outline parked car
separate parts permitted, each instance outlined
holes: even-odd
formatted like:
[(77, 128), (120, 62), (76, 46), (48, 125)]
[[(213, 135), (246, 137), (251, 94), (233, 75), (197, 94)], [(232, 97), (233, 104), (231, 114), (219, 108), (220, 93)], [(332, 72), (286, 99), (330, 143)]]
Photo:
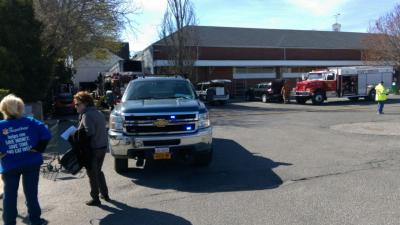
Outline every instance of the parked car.
[(189, 80), (177, 76), (175, 77), (147, 77), (139, 78), (130, 82), (122, 98), (122, 102), (115, 107), (110, 116), (109, 133), (108, 131), (109, 143), (109, 147), (114, 158), (116, 172), (123, 172), (127, 170), (129, 158), (137, 159), (136, 166), (143, 166), (146, 160), (171, 160), (176, 159), (190, 162), (197, 166), (206, 166), (211, 163), (213, 153), (212, 142), (212, 128), (210, 122), (208, 111), (204, 103), (199, 100), (192, 85)]
[(281, 93), (282, 88), (284, 84), (284, 80), (275, 80), (271, 82), (260, 83), (255, 86), (256, 87), (250, 88), (246, 91), (246, 100), (249, 101), (256, 100), (260, 100), (265, 103), (268, 102), (283, 102), (283, 97)]
[(76, 111), (73, 100), (73, 95), (70, 93), (59, 93), (55, 98), (53, 105), (54, 112), (59, 115), (72, 114), (76, 113)]
[(225, 80), (219, 79), (217, 80), (210, 80), (212, 81), (198, 83), (196, 86), (196, 92), (200, 99), (210, 104), (220, 103), (222, 105), (226, 104), (229, 100), (230, 99), (230, 95), (228, 90), (226, 86), (231, 83), (231, 80)]

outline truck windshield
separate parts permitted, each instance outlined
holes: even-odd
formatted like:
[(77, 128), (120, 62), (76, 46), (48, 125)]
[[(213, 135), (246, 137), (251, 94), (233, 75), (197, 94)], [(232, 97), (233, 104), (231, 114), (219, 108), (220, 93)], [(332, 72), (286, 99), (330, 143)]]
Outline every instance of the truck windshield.
[(124, 100), (134, 100), (157, 99), (195, 99), (195, 94), (192, 88), (189, 83), (185, 81), (165, 80), (160, 80), (156, 81), (152, 80), (146, 81), (138, 81), (129, 86)]
[(309, 73), (308, 75), (308, 79), (306, 80), (324, 80), (323, 74), (321, 73)]

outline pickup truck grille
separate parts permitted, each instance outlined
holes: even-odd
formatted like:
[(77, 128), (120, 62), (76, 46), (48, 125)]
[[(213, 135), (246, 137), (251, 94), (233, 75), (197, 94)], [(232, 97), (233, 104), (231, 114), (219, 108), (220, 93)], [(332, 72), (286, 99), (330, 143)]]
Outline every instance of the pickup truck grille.
[(196, 114), (185, 114), (181, 115), (159, 115), (141, 116), (127, 116), (125, 117), (126, 121), (148, 121), (160, 119), (170, 120), (172, 119), (171, 116), (175, 116), (175, 120), (192, 120), (196, 119)]
[(126, 133), (134, 135), (152, 135), (175, 134), (179, 134), (192, 133), (197, 131), (197, 114), (185, 114), (177, 115), (169, 114), (167, 115), (141, 115), (125, 116), (125, 120), (124, 125)]
[(183, 132), (192, 131), (192, 133), (195, 129), (195, 124), (186, 124), (182, 125), (169, 125), (165, 127), (147, 126), (127, 126), (126, 129), (128, 133), (151, 133), (170, 132)]

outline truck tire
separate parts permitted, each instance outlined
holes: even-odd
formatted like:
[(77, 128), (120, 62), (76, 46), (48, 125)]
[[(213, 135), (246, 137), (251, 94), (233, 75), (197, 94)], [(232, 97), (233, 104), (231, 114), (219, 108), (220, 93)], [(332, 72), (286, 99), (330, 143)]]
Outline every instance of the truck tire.
[(265, 94), (263, 94), (262, 97), (262, 101), (263, 103), (267, 103), (268, 101), (267, 95)]
[(123, 159), (115, 158), (114, 161), (114, 167), (116, 172), (119, 173), (126, 172), (128, 169), (128, 159)]
[(312, 98), (312, 103), (315, 105), (319, 105), (323, 103), (325, 99), (324, 95), (322, 94), (324, 93), (318, 92), (314, 94)]
[(209, 166), (212, 161), (213, 150), (212, 149), (208, 152), (204, 153), (198, 153), (194, 155), (194, 166), (199, 167), (204, 167)]
[(299, 104), (305, 104), (308, 99), (303, 97), (296, 97), (296, 102)]
[(375, 89), (372, 89), (369, 93), (367, 99), (369, 101), (375, 101), (376, 92)]

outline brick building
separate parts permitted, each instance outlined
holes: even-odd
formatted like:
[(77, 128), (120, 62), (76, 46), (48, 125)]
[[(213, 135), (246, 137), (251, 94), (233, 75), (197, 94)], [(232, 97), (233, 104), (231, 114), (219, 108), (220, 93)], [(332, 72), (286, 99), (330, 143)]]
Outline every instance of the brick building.
[[(231, 93), (238, 96), (242, 95), (247, 88), (257, 83), (279, 78), (287, 79), (293, 83), (304, 73), (313, 69), (340, 66), (352, 66), (363, 65), (362, 58), (363, 40), (367, 37), (367, 33), (338, 32), (330, 31), (265, 29), (195, 26), (192, 26), (198, 40), (195, 47), (197, 52), (197, 58), (194, 63), (195, 73), (191, 78), (193, 83), (213, 79), (232, 79)], [(161, 39), (147, 48), (137, 55), (136, 59), (143, 60), (145, 72), (153, 74), (162, 73), (164, 67), (171, 66), (171, 61), (167, 59), (166, 49)]]

